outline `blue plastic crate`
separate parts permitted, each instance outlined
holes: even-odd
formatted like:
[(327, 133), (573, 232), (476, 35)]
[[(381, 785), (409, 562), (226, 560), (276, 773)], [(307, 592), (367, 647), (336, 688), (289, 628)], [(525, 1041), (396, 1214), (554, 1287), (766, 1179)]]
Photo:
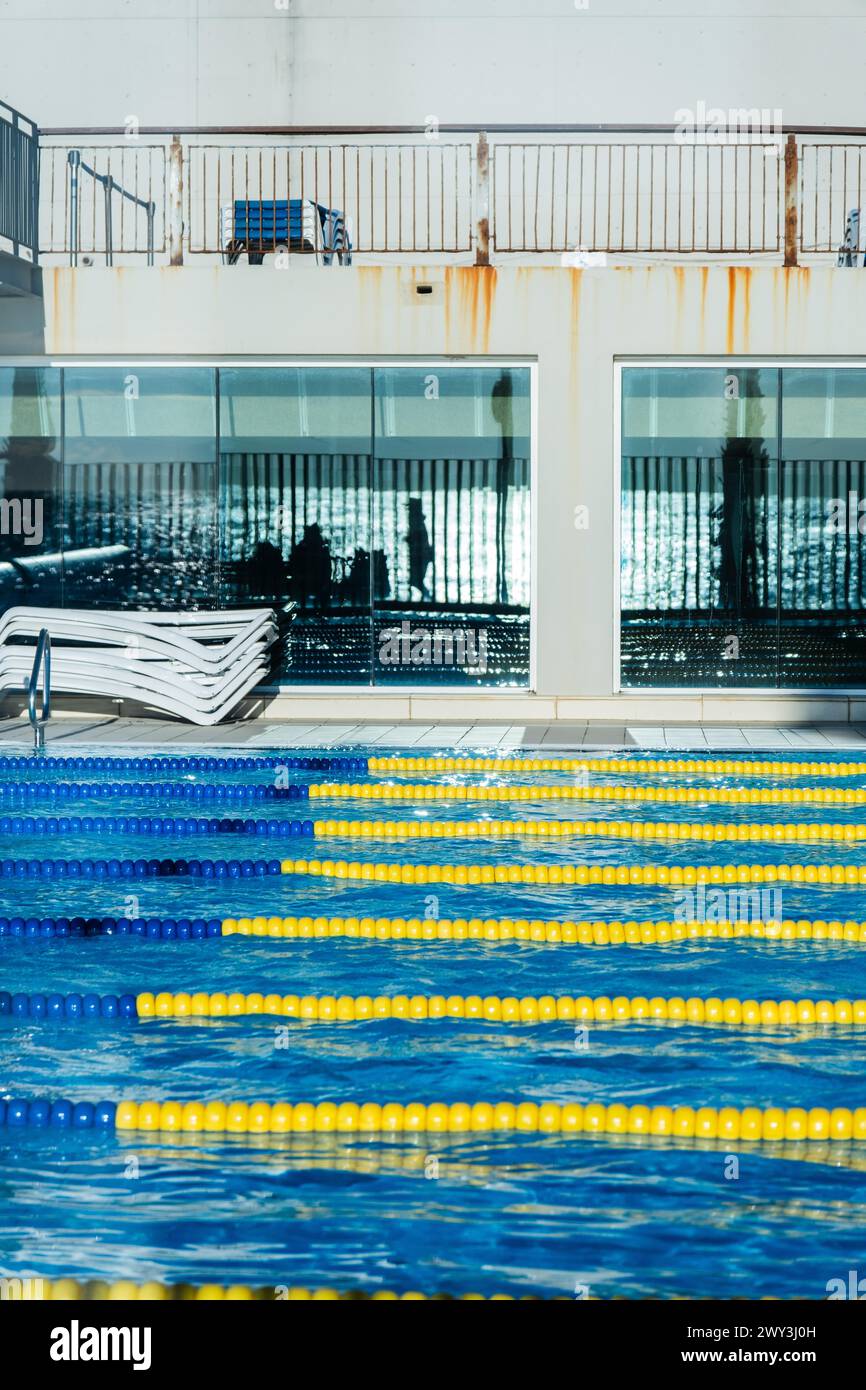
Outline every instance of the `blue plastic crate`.
[(290, 251), (322, 251), (324, 264), (330, 264), (335, 253), (347, 264), (351, 263), (351, 246), (342, 211), (331, 209), (307, 199), (237, 199), (226, 211), (226, 248), (234, 255), (247, 253), (263, 254), (279, 246), (287, 246)]

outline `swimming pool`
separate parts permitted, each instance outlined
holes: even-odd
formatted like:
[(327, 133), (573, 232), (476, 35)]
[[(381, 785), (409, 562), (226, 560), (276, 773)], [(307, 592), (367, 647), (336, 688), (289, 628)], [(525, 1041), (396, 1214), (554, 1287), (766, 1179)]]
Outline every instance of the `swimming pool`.
[(433, 757), (429, 766), (352, 751), (131, 757), (99, 749), (64, 758), (0, 759), (0, 1190), (7, 1215), (0, 1241), (0, 1273), (8, 1278), (256, 1287), (279, 1297), (301, 1289), (562, 1296), (827, 1297), (827, 1285), (861, 1263), (866, 1170), (866, 866), (866, 766), (849, 759), (722, 768), (612, 753), (591, 766), (484, 765)]

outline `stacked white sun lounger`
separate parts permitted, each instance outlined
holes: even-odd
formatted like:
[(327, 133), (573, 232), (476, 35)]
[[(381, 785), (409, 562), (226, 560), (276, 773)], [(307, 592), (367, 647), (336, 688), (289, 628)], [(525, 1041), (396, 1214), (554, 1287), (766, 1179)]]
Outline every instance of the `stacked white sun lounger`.
[(16, 607), (0, 616), (0, 690), (21, 689), (30, 678), (38, 634), (47, 627), (51, 640), (51, 690), (133, 700), (200, 725), (214, 725), (224, 718), (254, 687), (267, 679), (270, 668), (270, 649), (279, 634), (273, 609), (207, 612), (134, 612)]

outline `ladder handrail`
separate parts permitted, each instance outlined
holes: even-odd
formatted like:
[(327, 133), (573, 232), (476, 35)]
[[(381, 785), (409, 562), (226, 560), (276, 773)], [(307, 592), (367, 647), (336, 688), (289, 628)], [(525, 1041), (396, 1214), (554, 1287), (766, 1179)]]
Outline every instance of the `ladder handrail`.
[[(27, 684), (29, 720), (34, 731), (34, 750), (38, 752), (44, 750), (45, 734), (45, 725), (50, 717), (50, 693), (51, 644), (49, 630), (43, 627), (39, 633), (31, 675)], [(43, 676), (42, 705), (41, 717), (36, 715), (36, 699), (39, 682), (40, 668)]]
[(70, 175), (70, 265), (78, 266), (78, 170), (85, 172), (103, 186), (105, 201), (105, 252), (107, 265), (113, 265), (113, 241), (111, 195), (113, 191), (145, 210), (147, 217), (147, 265), (154, 265), (154, 221), (156, 210), (156, 201), (143, 199), (128, 191), (110, 174), (101, 174), (82, 160), (80, 150), (74, 148), (68, 152), (67, 159)]

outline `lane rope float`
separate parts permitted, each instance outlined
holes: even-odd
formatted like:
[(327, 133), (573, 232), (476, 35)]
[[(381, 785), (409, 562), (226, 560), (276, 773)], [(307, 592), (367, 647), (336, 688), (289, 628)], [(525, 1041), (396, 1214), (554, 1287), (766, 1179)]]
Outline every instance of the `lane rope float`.
[(473, 758), (399, 756), (368, 757), (368, 772), (401, 772), (414, 771), (466, 773), (478, 771), (553, 772), (589, 771), (636, 774), (655, 773), (680, 773), (710, 775), (805, 776), (866, 776), (866, 761), (821, 761), (716, 759), (594, 758), (585, 757), (552, 759), (479, 757)]
[(710, 843), (737, 842), (786, 843), (812, 842), (855, 843), (866, 839), (866, 824), (804, 822), (730, 823), (707, 822), (527, 819), (506, 820), (490, 818), (478, 821), (464, 820), (319, 820), (303, 823), (316, 838), (426, 839), (430, 838), (483, 839), (513, 836), (538, 837), (588, 837), (630, 839), (692, 840)]
[(866, 943), (866, 922), (810, 920), (682, 921), (568, 921), (529, 919), (442, 919), (350, 917), (258, 917), (225, 918), (221, 925), (221, 934), (303, 940), (341, 938), (361, 940), (447, 942), (455, 941), (520, 942), (590, 946), (625, 945), (651, 945), (710, 940), (744, 940), (837, 942)]
[(42, 776), (73, 771), (182, 772), (189, 773), (270, 770), (281, 768), (310, 771), (368, 771), (368, 758), (352, 756), (316, 756), (273, 753), (265, 756), (84, 756), (41, 756), (38, 761), (26, 756), (0, 756), (0, 771)]
[(686, 886), (704, 884), (804, 883), (854, 887), (866, 885), (866, 865), (822, 864), (645, 865), (601, 865), (583, 862), (571, 864), (427, 864), (319, 859), (224, 860), (174, 859), (60, 859), (0, 859), (0, 879), (141, 879), (163, 877), (218, 879), (258, 878), (295, 875), (405, 885), (446, 884), (460, 886), (501, 885), (588, 886)]
[(111, 1132), (194, 1132), (214, 1134), (361, 1133), (369, 1134), (494, 1132), (583, 1134), (608, 1133), (751, 1141), (821, 1140), (866, 1142), (866, 1107), (806, 1108), (710, 1106), (650, 1106), (642, 1104), (520, 1101), (429, 1103), (224, 1101), (219, 1099), (192, 1101), (130, 1100), (75, 1103), (65, 1100), (15, 1098), (0, 1102), (0, 1126), (54, 1128)]
[(349, 1022), (379, 1019), (425, 1020), (449, 1018), (474, 1019), (512, 1024), (569, 1021), (615, 1022), (645, 1019), (755, 1027), (803, 1025), (866, 1025), (866, 1000), (743, 1000), (732, 998), (591, 997), (440, 995), (320, 996), (226, 993), (141, 993), (134, 1000), (139, 1018), (252, 1016), (260, 1015), (321, 1022)]
[(690, 774), (785, 776), (850, 776), (866, 774), (866, 761), (705, 759), (699, 758), (678, 759), (589, 757), (546, 759), (513, 757), (387, 756), (381, 757), (301, 755), (286, 752), (254, 757), (182, 756), (109, 757), (105, 756), (46, 756), (37, 763), (24, 756), (0, 756), (0, 771), (47, 775), (71, 771), (222, 772), (269, 770), (279, 767), (309, 771), (401, 772), (409, 771), (454, 772), (491, 771), (589, 771), (637, 774), (680, 772)]
[(755, 940), (774, 942), (866, 944), (866, 923), (853, 920), (799, 920), (585, 921), (525, 919), (464, 919), (280, 916), (200, 919), (131, 919), (127, 917), (42, 919), (18, 917), (0, 919), (0, 936), (34, 940), (118, 936), (154, 941), (185, 941), (247, 936), (306, 941), (340, 938), (352, 940), (437, 943), (460, 942), (557, 944), (593, 947), (659, 945), (712, 941)]
[(51, 1280), (38, 1276), (3, 1276), (4, 1298), (13, 1301), (383, 1301), (548, 1301), (544, 1295), (464, 1292), (460, 1293), (439, 1292), (429, 1293), (413, 1290), (401, 1292), (384, 1289), (288, 1286), (265, 1286), (206, 1284), (167, 1284), (157, 1281), (148, 1282), (85, 1280), (63, 1277)]
[(508, 1024), (532, 1024), (565, 1021), (611, 1023), (643, 1020), (765, 1028), (796, 1026), (866, 1026), (866, 999), (803, 999), (761, 1000), (732, 998), (591, 996), (429, 995), (323, 996), (254, 992), (153, 991), (100, 996), (95, 994), (28, 994), (0, 991), (0, 1018), (60, 1020), (122, 1019), (127, 1020), (261, 1017), (327, 1023), (398, 1019), (412, 1021), (459, 1019)]
[(13, 834), (49, 836), (61, 834), (148, 834), (156, 836), (239, 835), (265, 837), (315, 837), (314, 822), (310, 820), (196, 817), (145, 816), (131, 814), (118, 816), (52, 817), (0, 816), (0, 834)]
[(627, 802), (679, 804), (814, 805), (854, 806), (866, 804), (866, 789), (842, 787), (815, 787), (749, 788), (599, 784), (592, 786), (545, 784), (517, 785), (507, 784), (391, 783), (329, 783), (307, 783), (306, 788), (310, 799), (348, 799), (399, 801), (494, 801), (574, 800), (587, 801), (610, 800)]
[(475, 786), (453, 784), (345, 783), (229, 784), (127, 781), (123, 782), (23, 782), (0, 784), (0, 805), (19, 808), (115, 799), (140, 799), (160, 802), (177, 801), (202, 805), (218, 802), (325, 800), (353, 799), (387, 801), (521, 802), (543, 800), (611, 801), (641, 804), (657, 804), (854, 807), (866, 804), (866, 789), (825, 787), (809, 788), (717, 788), (598, 785), (594, 787), (543, 784)]
[(116, 798), (153, 800), (162, 803), (166, 801), (181, 801), (202, 804), (225, 801), (295, 801), (308, 799), (308, 786), (304, 784), (288, 784), (284, 787), (270, 784), (253, 784), (223, 785), (187, 783), (125, 782), (111, 783), (22, 783), (0, 784), (0, 802), (14, 805), (73, 802)]
[(465, 885), (624, 886), (632, 885), (681, 887), (702, 884), (812, 883), (851, 886), (866, 885), (866, 865), (818, 864), (651, 865), (602, 865), (586, 863), (537, 865), (527, 864), (405, 864), (331, 860), (283, 859), (280, 870), (285, 875), (297, 875), (398, 884), (424, 885), (431, 884)]
[(200, 940), (220, 937), (224, 934), (222, 919), (130, 919), (126, 917), (85, 918), (81, 917), (48, 919), (26, 918), (20, 917), (0, 918), (0, 937), (6, 936), (42, 940), (117, 935), (138, 937), (150, 940)]
[(232, 878), (279, 876), (282, 871), (280, 860), (253, 860), (143, 859), (108, 860), (78, 859), (37, 859), (0, 859), (0, 879), (140, 879), (157, 877)]
[(228, 835), (279, 838), (472, 839), (511, 837), (587, 837), (631, 839), (693, 840), (708, 843), (740, 842), (779, 843), (857, 843), (866, 839), (866, 824), (804, 822), (730, 823), (706, 822), (530, 819), (438, 820), (304, 820), (294, 819), (120, 815), (73, 817), (0, 816), (0, 834), (50, 836), (62, 834), (140, 834), (158, 836), (192, 837), (199, 835)]

